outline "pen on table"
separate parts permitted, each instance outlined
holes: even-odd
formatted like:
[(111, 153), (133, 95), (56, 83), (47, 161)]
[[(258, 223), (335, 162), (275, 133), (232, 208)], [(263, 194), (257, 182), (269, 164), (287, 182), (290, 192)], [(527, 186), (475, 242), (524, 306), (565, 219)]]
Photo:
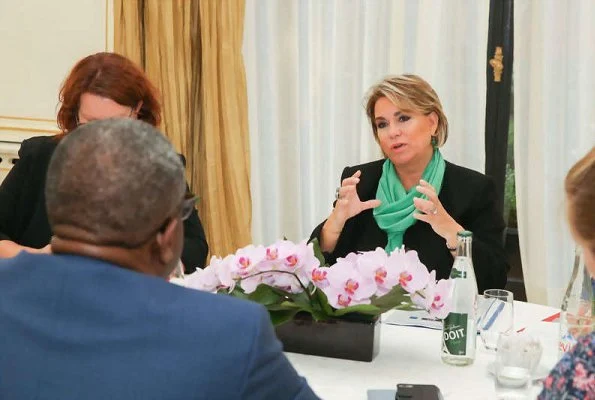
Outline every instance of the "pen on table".
[(419, 320), (427, 321), (432, 322), (436, 322), (439, 321), (433, 318), (421, 317), (413, 316), (409, 316), (410, 319)]

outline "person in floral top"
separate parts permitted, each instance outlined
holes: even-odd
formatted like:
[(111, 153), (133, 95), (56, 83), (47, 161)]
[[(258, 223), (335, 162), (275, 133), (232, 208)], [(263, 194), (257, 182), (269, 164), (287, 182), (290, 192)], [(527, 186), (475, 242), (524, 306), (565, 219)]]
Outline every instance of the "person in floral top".
[[(585, 261), (585, 265), (592, 277), (595, 276), (595, 187), (595, 147), (593, 147), (588, 154), (573, 166), (566, 177), (565, 186), (567, 201), (567, 214), (572, 234), (577, 244), (582, 247)], [(545, 380), (543, 389), (537, 400), (595, 400), (595, 332), (590, 333), (579, 338), (573, 350), (564, 355)]]
[(544, 388), (539, 397), (538, 400), (553, 399), (582, 399), (595, 400), (595, 358), (593, 358), (595, 346), (595, 332), (591, 334), (581, 337), (573, 350), (565, 355), (551, 372), (544, 382)]

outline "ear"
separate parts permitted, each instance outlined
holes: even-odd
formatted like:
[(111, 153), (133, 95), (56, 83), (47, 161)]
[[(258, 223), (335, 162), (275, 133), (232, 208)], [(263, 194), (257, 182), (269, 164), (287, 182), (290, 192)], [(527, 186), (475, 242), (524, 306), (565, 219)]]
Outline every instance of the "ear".
[(427, 117), (431, 126), (431, 131), (435, 134), (438, 127), (439, 118), (436, 112), (432, 111)]
[(182, 222), (179, 218), (171, 218), (164, 227), (162, 231), (158, 232), (156, 237), (156, 241), (159, 248), (159, 261), (165, 265), (169, 265), (177, 261), (180, 256), (179, 249), (181, 249), (181, 244), (177, 242), (181, 240), (178, 232), (179, 226)]

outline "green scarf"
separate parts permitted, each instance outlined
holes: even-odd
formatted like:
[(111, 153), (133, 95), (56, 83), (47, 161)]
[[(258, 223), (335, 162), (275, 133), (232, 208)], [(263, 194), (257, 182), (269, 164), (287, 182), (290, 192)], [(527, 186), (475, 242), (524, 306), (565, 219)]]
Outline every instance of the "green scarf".
[[(409, 192), (406, 191), (396, 173), (394, 166), (390, 160), (387, 158), (383, 165), (383, 169), (376, 195), (376, 198), (381, 201), (381, 205), (373, 210), (374, 217), (379, 227), (387, 233), (388, 241), (385, 250), (389, 253), (403, 245), (403, 238), (405, 231), (417, 221), (413, 216), (416, 209), (412, 200), (416, 197), (427, 198), (413, 187)], [(426, 167), (422, 175), (422, 179), (426, 181), (434, 187), (438, 195), (442, 186), (445, 168), (445, 162), (439, 150), (435, 149), (432, 158)]]

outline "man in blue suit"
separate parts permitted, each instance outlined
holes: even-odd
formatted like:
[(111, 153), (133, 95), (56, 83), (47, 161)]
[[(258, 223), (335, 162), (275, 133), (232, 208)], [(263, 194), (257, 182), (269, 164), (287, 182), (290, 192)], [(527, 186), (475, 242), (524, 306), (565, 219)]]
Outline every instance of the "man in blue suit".
[(16, 258), (0, 260), (0, 399), (161, 399), (317, 399), (303, 378), (299, 377), (282, 352), (264, 308), (257, 304), (179, 287), (165, 281), (179, 262), (184, 238), (182, 222), (194, 207), (194, 199), (185, 199), (184, 169), (179, 157), (166, 139), (150, 125), (139, 121), (123, 119), (96, 121), (80, 127), (62, 139), (53, 156), (47, 175), (46, 196), (48, 214), (54, 236), (51, 242), (52, 255), (20, 253)]

